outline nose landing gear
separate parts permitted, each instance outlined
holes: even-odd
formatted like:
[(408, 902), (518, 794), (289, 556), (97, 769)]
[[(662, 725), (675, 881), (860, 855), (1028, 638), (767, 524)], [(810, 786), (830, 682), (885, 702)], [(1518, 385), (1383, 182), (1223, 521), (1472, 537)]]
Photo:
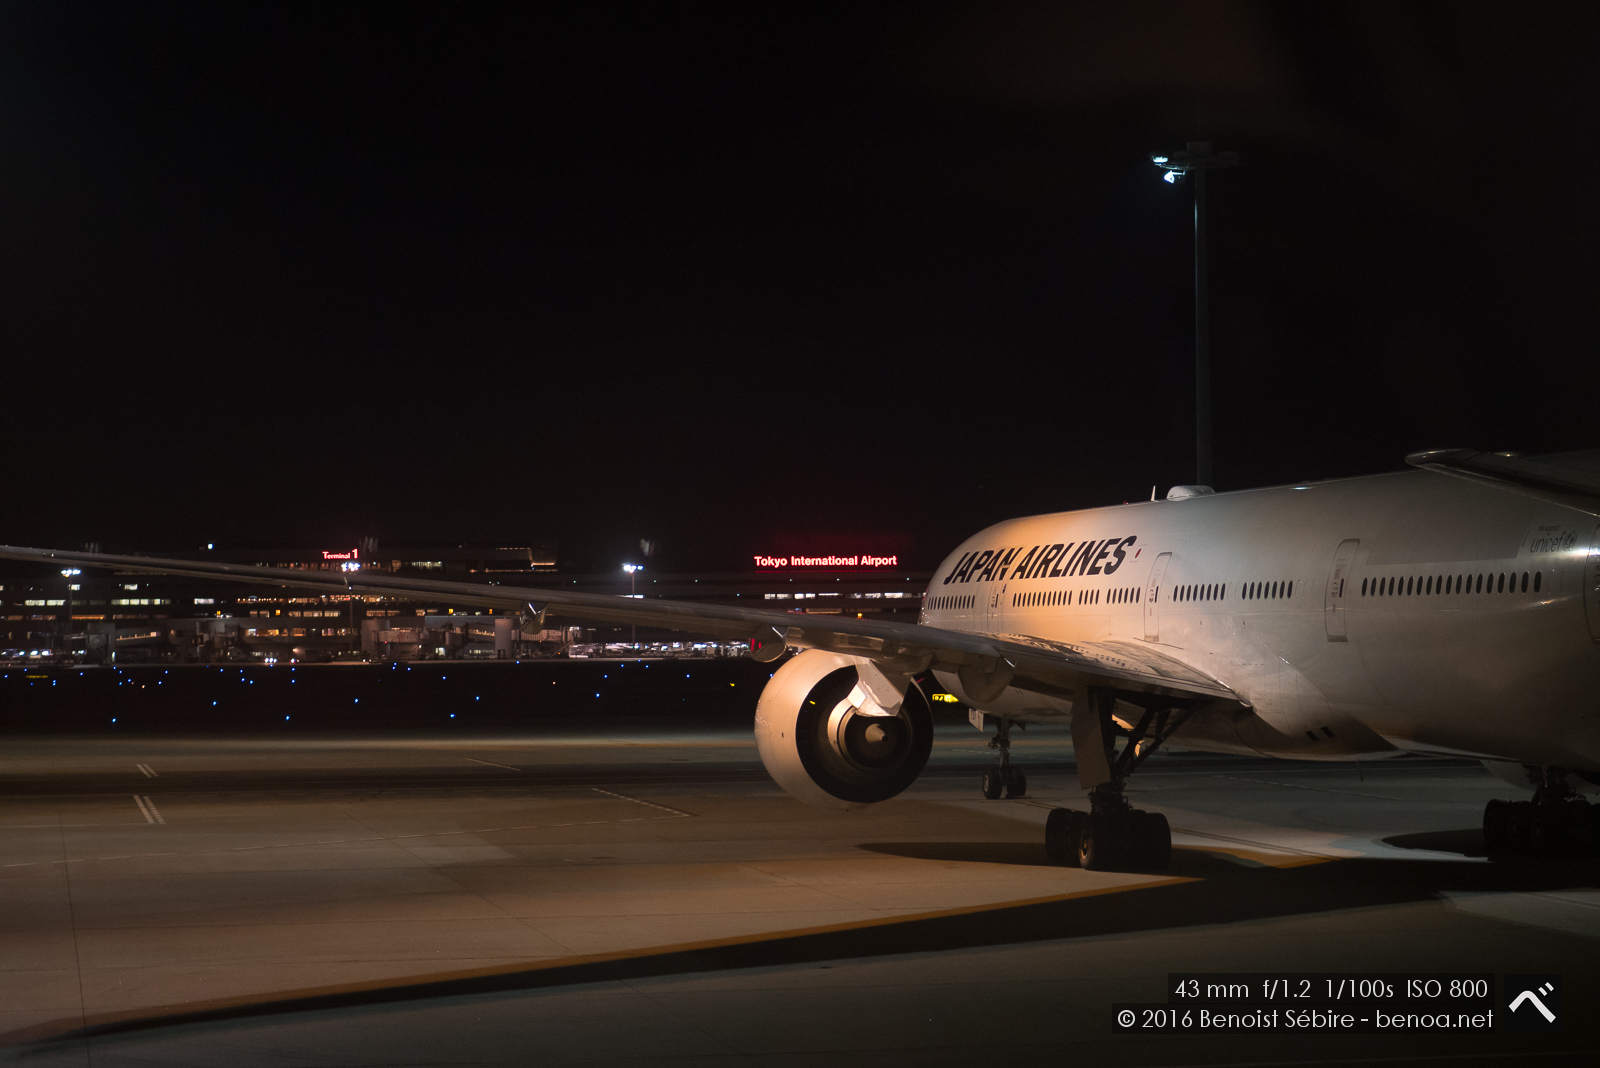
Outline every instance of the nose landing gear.
[(1021, 771), (1011, 765), (1009, 756), (1011, 720), (999, 717), (995, 737), (988, 743), (990, 748), (998, 750), (1000, 761), (997, 767), (984, 771), (982, 786), (983, 797), (991, 800), (999, 798), (1003, 791), (1008, 798), (1020, 798), (1026, 796), (1026, 777)]

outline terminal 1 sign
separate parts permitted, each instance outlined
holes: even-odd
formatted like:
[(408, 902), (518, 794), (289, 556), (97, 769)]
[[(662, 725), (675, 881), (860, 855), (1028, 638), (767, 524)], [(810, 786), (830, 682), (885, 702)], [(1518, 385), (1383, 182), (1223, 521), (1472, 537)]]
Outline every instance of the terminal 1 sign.
[(891, 568), (899, 566), (898, 555), (859, 554), (846, 556), (763, 555), (755, 554), (753, 559), (756, 570), (807, 569), (826, 569), (831, 570), (848, 569)]

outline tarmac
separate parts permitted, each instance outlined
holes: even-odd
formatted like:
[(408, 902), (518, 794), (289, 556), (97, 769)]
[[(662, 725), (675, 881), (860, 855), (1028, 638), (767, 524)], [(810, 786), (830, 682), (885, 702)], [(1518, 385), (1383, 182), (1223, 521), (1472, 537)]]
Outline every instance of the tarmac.
[[(1082, 804), (1064, 734), (1022, 735), (1012, 753), (1030, 774), (1028, 798), (987, 802), (978, 794), (986, 737), (968, 728), (943, 728), (927, 773), (899, 800), (843, 814), (807, 809), (766, 778), (748, 733), (717, 730), (614, 734), (598, 722), (592, 734), (467, 736), (433, 733), (290, 737), (56, 735), (9, 738), (0, 754), (0, 1059), (38, 1065), (891, 1064), (1117, 1062), (1121, 1064), (1596, 1063), (1600, 1032), (1590, 1013), (1600, 988), (1600, 892), (1593, 860), (1500, 861), (1483, 857), (1477, 826), (1485, 799), (1518, 795), (1468, 762), (1412, 760), (1326, 765), (1159, 753), (1131, 780), (1131, 799), (1170, 818), (1176, 851), (1165, 875), (1087, 872), (1048, 862), (1042, 826), (1053, 804)], [(1358, 1033), (1305, 1027), (1183, 1034), (1160, 1023), (1124, 1031), (1114, 1020), (1125, 1005), (1186, 1008), (1171, 990), (1182, 973), (1288, 975), (1492, 977), (1495, 1026)], [(1506, 1006), (1531, 975), (1552, 978), (1556, 1024), (1523, 1032)]]

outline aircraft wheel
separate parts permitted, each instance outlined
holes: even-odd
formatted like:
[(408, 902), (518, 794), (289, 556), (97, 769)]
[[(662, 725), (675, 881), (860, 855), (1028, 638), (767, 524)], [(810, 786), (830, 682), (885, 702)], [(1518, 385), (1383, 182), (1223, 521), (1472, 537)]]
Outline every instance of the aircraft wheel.
[(991, 768), (984, 772), (982, 782), (982, 792), (984, 797), (991, 800), (999, 798), (1004, 788), (1004, 780), (998, 768)]
[(1007, 798), (1021, 798), (1026, 796), (1027, 779), (1021, 771), (1013, 770), (1005, 785), (1005, 793)]
[(1509, 849), (1518, 853), (1528, 853), (1533, 845), (1533, 827), (1536, 821), (1533, 806), (1530, 802), (1514, 802), (1509, 807), (1506, 843)]
[(1075, 842), (1073, 840), (1074, 819), (1078, 814), (1063, 808), (1053, 808), (1048, 815), (1045, 827), (1045, 842), (1047, 855), (1052, 862), (1064, 865), (1075, 866), (1077, 862)]
[(1075, 851), (1078, 867), (1088, 870), (1105, 870), (1111, 866), (1113, 835), (1109, 819), (1102, 815), (1092, 813), (1085, 815), (1079, 825)]
[(1559, 823), (1551, 818), (1546, 813), (1535, 812), (1529, 822), (1527, 833), (1527, 852), (1535, 856), (1544, 856), (1558, 851), (1561, 837)]
[(1138, 812), (1136, 816), (1134, 826), (1138, 852), (1140, 856), (1140, 866), (1152, 871), (1164, 871), (1169, 867), (1171, 855), (1171, 841), (1170, 826), (1163, 813)]
[(1491, 799), (1485, 806), (1483, 817), (1483, 835), (1486, 851), (1491, 854), (1502, 851), (1507, 847), (1509, 838), (1510, 804), (1502, 799)]

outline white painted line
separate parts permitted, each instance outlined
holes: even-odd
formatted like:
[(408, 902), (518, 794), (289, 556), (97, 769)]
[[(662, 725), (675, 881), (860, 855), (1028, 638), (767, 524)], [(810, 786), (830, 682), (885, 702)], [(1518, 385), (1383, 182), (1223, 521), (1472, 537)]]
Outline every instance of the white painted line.
[(524, 769), (491, 761), (483, 760), (468, 756), (466, 759), (480, 764), (519, 772)]
[(153, 770), (148, 764), (140, 763), (135, 766), (145, 777), (150, 778), (158, 777), (158, 773)]
[(692, 817), (691, 813), (655, 803), (596, 787), (590, 787), (594, 792), (666, 812), (679, 817)]
[(150, 798), (144, 795), (134, 795), (134, 799), (141, 811), (145, 816), (148, 823), (164, 825), (165, 821)]

